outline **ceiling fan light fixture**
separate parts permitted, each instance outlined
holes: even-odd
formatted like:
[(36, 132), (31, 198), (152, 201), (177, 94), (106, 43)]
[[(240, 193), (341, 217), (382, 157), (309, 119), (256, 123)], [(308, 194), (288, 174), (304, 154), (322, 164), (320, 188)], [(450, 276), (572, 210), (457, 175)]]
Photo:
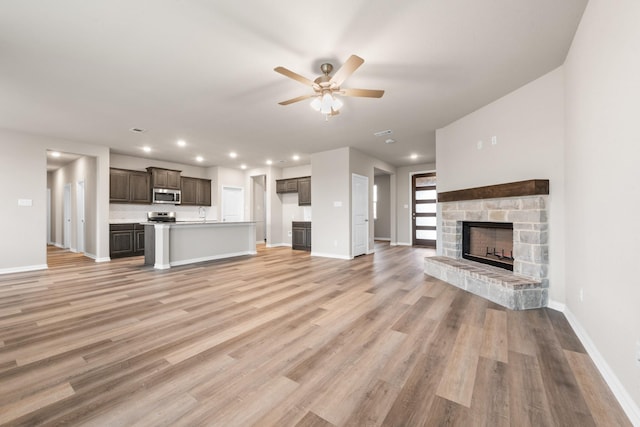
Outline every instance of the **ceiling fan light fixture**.
[(334, 97), (333, 100), (332, 108), (334, 111), (338, 111), (344, 105), (342, 100), (340, 98), (336, 97)]
[(323, 114), (331, 114), (331, 110), (334, 100), (330, 93), (329, 92), (325, 92), (322, 97), (321, 106), (320, 112)]
[(320, 111), (321, 109), (322, 101), (321, 103), (320, 97), (315, 97), (311, 102), (310, 104), (311, 108), (315, 110), (316, 111)]

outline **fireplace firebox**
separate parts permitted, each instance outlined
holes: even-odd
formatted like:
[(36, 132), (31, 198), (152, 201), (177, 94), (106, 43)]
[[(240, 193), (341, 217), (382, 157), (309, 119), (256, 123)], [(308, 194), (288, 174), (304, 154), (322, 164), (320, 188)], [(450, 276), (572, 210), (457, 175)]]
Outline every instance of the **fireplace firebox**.
[(466, 259), (506, 269), (512, 271), (514, 267), (513, 248), (513, 223), (481, 222), (463, 222), (462, 243), (462, 256)]

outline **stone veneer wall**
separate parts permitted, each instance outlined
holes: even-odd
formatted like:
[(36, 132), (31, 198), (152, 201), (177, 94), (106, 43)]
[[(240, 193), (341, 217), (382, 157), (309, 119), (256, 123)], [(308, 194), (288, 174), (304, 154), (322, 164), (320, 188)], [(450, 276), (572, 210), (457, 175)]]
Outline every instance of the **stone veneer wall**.
[(514, 247), (513, 251), (514, 261), (514, 274), (534, 279), (541, 282), (542, 288), (548, 288), (549, 284), (548, 277), (548, 221), (547, 208), (548, 196), (535, 196), (515, 197), (449, 202), (441, 203), (442, 231), (442, 238), (443, 256), (455, 259), (462, 259), (462, 221), (512, 222), (513, 226)]

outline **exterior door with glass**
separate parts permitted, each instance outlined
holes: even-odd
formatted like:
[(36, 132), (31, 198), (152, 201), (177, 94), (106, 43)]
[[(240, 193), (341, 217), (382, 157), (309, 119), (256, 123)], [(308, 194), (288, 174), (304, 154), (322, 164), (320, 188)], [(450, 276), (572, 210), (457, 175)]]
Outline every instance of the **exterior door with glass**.
[(424, 173), (412, 175), (412, 244), (416, 246), (436, 247), (436, 208), (437, 202), (436, 177), (436, 173)]

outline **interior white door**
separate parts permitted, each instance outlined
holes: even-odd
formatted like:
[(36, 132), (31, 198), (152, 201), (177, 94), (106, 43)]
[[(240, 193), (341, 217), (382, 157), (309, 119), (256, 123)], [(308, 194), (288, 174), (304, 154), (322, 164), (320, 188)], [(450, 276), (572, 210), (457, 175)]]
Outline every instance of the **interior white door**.
[(352, 258), (367, 253), (368, 236), (369, 232), (368, 203), (368, 177), (355, 174), (352, 174)]
[(77, 231), (76, 235), (77, 243), (77, 251), (83, 253), (85, 252), (85, 181), (78, 181), (76, 187), (77, 220)]
[(232, 222), (235, 221), (244, 221), (244, 189), (240, 187), (232, 187), (222, 186), (222, 221)]
[(71, 184), (69, 183), (64, 185), (63, 196), (63, 247), (67, 249), (70, 248), (71, 242)]

